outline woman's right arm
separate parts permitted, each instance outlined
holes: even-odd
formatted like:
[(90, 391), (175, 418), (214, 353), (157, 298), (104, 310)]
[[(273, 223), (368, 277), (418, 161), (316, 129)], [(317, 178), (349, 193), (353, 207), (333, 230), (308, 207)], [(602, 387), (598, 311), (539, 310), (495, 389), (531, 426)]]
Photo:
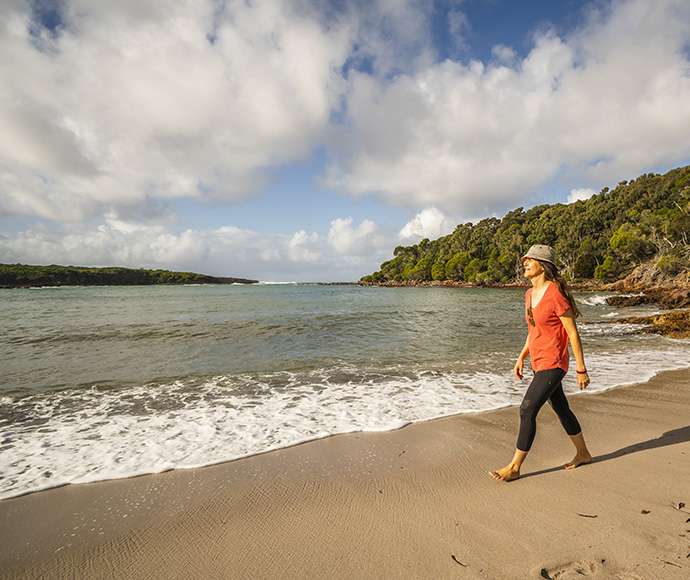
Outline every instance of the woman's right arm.
[(515, 376), (521, 380), (523, 379), (523, 370), (524, 362), (525, 358), (529, 355), (529, 335), (526, 339), (524, 346), (520, 354), (514, 367), (514, 372)]

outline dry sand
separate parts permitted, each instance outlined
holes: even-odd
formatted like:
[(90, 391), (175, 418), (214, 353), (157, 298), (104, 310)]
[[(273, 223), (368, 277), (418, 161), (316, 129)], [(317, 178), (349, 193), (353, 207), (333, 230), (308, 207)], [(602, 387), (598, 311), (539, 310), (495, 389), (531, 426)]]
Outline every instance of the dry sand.
[(0, 502), (0, 578), (61, 579), (329, 579), (514, 579), (531, 578), (690, 579), (690, 370), (665, 372), (646, 384), (571, 397), (595, 462), (567, 472), (559, 467), (573, 456), (572, 445), (548, 406), (540, 414), (537, 438), (518, 481), (507, 483), (494, 480), (487, 471), (504, 466), (513, 454), (517, 425), (517, 408), (450, 417), (413, 425), (395, 432), (342, 435), (212, 467), (54, 489)]

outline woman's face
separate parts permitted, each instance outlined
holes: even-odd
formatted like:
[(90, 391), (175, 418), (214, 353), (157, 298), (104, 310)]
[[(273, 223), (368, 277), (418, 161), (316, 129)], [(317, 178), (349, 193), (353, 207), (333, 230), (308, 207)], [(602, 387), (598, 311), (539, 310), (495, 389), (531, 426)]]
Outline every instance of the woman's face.
[(524, 269), (525, 269), (524, 274), (525, 277), (530, 280), (544, 272), (544, 268), (543, 267), (538, 260), (527, 258), (523, 261)]

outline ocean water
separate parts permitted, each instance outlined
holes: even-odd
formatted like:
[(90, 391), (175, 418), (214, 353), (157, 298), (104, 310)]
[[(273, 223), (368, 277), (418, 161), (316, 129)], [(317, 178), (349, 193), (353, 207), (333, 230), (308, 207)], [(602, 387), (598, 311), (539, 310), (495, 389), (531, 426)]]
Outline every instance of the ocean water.
[[(297, 284), (263, 284), (259, 285), (115, 287), (73, 287), (0, 290), (0, 499), (70, 483), (102, 480), (214, 464), (338, 433), (389, 430), (432, 418), (518, 404), (529, 381), (529, 372), (522, 382), (512, 376), (513, 364), (526, 338), (523, 289), (433, 288), (386, 288)], [(632, 326), (611, 323), (617, 316), (653, 313), (652, 307), (617, 310), (605, 305), (605, 293), (576, 293), (583, 315), (579, 326), (592, 383), (589, 392), (647, 380), (661, 370), (690, 366), (690, 341), (631, 334)], [(566, 392), (578, 392), (571, 372), (565, 382)]]

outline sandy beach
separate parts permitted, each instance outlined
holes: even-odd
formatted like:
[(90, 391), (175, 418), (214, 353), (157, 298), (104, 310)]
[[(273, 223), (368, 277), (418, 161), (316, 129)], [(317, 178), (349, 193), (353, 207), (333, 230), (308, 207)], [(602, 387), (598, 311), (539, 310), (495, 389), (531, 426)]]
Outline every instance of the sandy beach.
[(571, 397), (595, 462), (568, 472), (559, 467), (574, 455), (570, 441), (547, 406), (541, 412), (536, 441), (519, 480), (509, 483), (495, 481), (487, 472), (508, 463), (514, 448), (518, 417), (516, 408), (455, 416), (411, 425), (397, 431), (341, 435), (211, 467), (53, 489), (0, 502), (0, 577), (22, 579), (456, 579), (587, 578), (598, 579), (690, 579), (690, 370), (666, 372), (643, 384)]

